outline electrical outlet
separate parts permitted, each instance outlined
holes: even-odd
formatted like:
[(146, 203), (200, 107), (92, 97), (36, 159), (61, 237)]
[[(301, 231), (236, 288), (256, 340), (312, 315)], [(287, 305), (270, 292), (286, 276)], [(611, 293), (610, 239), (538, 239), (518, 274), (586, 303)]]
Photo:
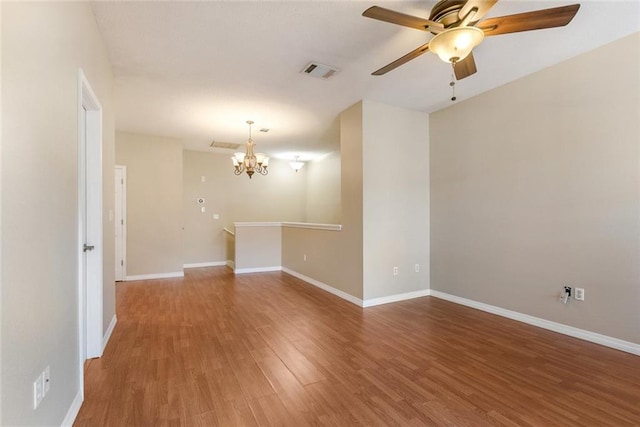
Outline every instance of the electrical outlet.
[(417, 274), (420, 270), (420, 266), (419, 264), (415, 264), (415, 271)]
[(43, 374), (43, 398), (49, 392), (51, 383), (50, 370), (50, 366), (47, 366), (44, 371)]
[(307, 261), (307, 256), (305, 253), (303, 256), (303, 260), (306, 261)]
[(41, 373), (38, 378), (34, 381), (33, 386), (33, 407), (34, 411), (38, 407), (42, 400), (44, 395), (43, 384), (43, 373)]
[(585, 292), (584, 288), (575, 288), (575, 294), (574, 298), (577, 300), (584, 301), (585, 297)]
[(393, 267), (393, 275), (396, 276), (399, 274), (399, 270), (397, 266), (395, 267)]

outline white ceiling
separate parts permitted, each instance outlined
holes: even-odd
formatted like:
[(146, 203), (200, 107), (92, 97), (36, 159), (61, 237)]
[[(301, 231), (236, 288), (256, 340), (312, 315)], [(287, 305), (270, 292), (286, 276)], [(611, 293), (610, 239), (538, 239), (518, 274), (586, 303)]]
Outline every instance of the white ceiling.
[[(276, 157), (292, 157), (297, 153), (307, 160), (336, 148), (338, 144), (338, 114), (362, 98), (430, 113), (451, 105), (451, 68), (430, 52), (383, 76), (370, 76), (371, 72), (425, 43), (431, 37), (428, 33), (362, 17), (361, 13), (370, 6), (376, 5), (426, 18), (435, 1), (410, 2), (368, 1), (317, 1), (94, 2), (92, 6), (114, 69), (117, 129), (182, 139), (187, 149), (207, 151), (212, 140), (242, 143), (246, 141), (248, 130), (245, 120), (255, 120), (253, 136), (259, 150)], [(568, 27), (489, 37), (474, 52), (479, 73), (456, 83), (458, 102), (640, 30), (640, 1), (586, 0)], [(576, 1), (524, 1), (500, 0), (485, 17), (493, 17), (570, 4)], [(299, 73), (312, 60), (339, 68), (340, 72), (327, 81)], [(271, 129), (267, 134), (256, 131), (263, 127)]]

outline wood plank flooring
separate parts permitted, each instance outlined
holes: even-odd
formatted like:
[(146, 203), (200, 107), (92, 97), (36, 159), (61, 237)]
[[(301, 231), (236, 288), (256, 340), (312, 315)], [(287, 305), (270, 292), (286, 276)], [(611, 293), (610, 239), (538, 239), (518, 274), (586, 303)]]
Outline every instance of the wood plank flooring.
[(280, 272), (235, 276), (225, 267), (186, 270), (185, 278), (119, 283), (117, 287), (117, 326), (102, 358), (91, 360), (86, 369), (85, 400), (76, 421), (75, 426), (423, 426), (640, 426), (640, 357), (635, 356), (429, 297), (369, 308), (364, 310)]

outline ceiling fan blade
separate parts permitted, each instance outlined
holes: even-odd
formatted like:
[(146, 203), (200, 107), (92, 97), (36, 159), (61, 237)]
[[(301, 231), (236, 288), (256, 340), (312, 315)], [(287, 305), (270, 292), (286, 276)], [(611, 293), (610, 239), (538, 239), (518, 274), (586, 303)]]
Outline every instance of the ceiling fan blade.
[(477, 71), (476, 66), (472, 51), (468, 56), (461, 61), (457, 62), (453, 67), (455, 76), (457, 80), (463, 79), (476, 73)]
[(427, 29), (436, 31), (438, 30), (442, 31), (444, 29), (444, 25), (440, 23), (394, 11), (380, 7), (374, 6), (364, 11), (362, 15), (374, 19), (421, 30), (427, 30)]
[(459, 19), (464, 20), (467, 15), (475, 9), (475, 13), (471, 16), (467, 22), (476, 22), (480, 20), (494, 5), (498, 0), (468, 0), (459, 11), (458, 14)]
[(423, 54), (428, 51), (429, 47), (429, 43), (427, 43), (412, 51), (398, 59), (383, 67), (372, 73), (372, 74), (377, 76), (385, 74), (390, 71), (419, 56)]
[(580, 3), (566, 6), (535, 11), (487, 19), (478, 24), (477, 27), (483, 30), (486, 36), (490, 36), (503, 34), (558, 27), (565, 26), (573, 19), (580, 7)]

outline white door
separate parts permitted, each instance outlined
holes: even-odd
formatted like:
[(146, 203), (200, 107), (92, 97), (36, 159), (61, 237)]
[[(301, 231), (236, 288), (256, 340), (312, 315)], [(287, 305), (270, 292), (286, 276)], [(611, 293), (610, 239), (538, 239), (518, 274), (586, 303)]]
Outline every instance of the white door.
[(79, 70), (78, 98), (78, 252), (79, 335), (80, 375), (82, 379), (82, 366), (86, 358), (101, 357), (103, 348), (103, 302), (102, 201), (102, 110), (98, 100), (81, 70)]
[(115, 253), (115, 281), (124, 281), (126, 277), (126, 166), (115, 166)]

